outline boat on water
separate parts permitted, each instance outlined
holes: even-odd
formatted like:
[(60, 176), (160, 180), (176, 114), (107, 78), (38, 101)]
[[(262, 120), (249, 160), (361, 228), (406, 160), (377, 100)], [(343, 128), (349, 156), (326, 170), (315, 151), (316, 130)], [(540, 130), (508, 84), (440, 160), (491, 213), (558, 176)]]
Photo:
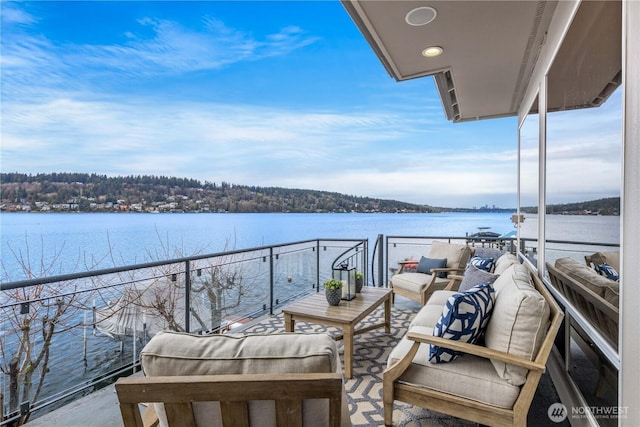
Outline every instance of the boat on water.
[(500, 236), (500, 233), (498, 233), (490, 231), (491, 227), (478, 227), (478, 232), (472, 234), (468, 234), (467, 238), (496, 238)]
[(477, 227), (479, 231), (471, 234), (467, 233), (467, 240), (471, 242), (479, 242), (495, 240), (501, 236), (501, 234), (496, 232), (490, 231), (491, 227), (485, 227)]

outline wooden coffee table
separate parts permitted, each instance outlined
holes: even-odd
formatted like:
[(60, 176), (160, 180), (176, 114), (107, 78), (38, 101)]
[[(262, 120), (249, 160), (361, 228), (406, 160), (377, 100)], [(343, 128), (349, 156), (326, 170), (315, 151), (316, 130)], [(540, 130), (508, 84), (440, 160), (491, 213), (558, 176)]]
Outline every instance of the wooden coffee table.
[[(296, 321), (300, 321), (338, 327), (342, 329), (343, 335), (336, 337), (336, 339), (344, 338), (344, 354), (345, 374), (346, 378), (352, 378), (353, 362), (353, 336), (384, 326), (386, 333), (390, 333), (391, 292), (388, 288), (365, 287), (362, 292), (350, 301), (342, 300), (339, 306), (330, 306), (326, 300), (324, 292), (319, 292), (287, 306), (283, 309), (285, 326), (285, 331), (290, 332), (294, 331)], [(384, 322), (358, 329), (354, 326), (379, 307), (384, 302)]]

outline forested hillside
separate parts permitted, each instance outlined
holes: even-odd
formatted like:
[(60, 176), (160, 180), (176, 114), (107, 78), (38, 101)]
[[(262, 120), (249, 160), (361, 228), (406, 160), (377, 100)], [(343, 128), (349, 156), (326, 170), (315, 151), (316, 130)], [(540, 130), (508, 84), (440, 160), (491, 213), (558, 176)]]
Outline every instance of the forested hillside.
[(67, 173), (35, 174), (1, 173), (0, 178), (0, 209), (7, 211), (78, 211), (82, 212), (103, 211), (152, 212), (364, 212), (434, 212), (435, 208), (396, 201), (355, 196), (323, 191), (235, 185), (226, 182), (216, 183), (183, 178), (147, 175), (111, 177), (97, 174)]
[[(572, 203), (548, 205), (547, 208), (547, 214), (573, 214), (612, 215), (619, 215), (620, 209), (620, 197), (612, 197), (610, 198), (606, 198), (588, 201)], [(537, 207), (529, 207), (521, 209), (526, 213), (537, 213)]]

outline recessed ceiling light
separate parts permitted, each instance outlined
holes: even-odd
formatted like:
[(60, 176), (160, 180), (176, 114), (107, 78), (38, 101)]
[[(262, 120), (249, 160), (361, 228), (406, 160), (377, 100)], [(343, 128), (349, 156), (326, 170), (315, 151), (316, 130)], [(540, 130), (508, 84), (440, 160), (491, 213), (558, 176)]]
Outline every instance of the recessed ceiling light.
[(437, 12), (434, 8), (430, 7), (418, 7), (408, 12), (405, 18), (405, 20), (409, 25), (414, 26), (420, 26), (428, 24), (434, 20), (437, 16)]
[(438, 46), (432, 46), (427, 48), (422, 51), (422, 55), (426, 57), (433, 57), (438, 56), (443, 53), (443, 48), (442, 48)]

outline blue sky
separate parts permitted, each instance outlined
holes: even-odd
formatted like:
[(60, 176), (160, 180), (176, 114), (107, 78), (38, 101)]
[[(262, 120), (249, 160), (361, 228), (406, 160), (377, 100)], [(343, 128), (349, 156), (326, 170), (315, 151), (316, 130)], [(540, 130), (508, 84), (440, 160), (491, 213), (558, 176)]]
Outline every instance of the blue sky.
[[(112, 176), (146, 174), (194, 178), (203, 181), (324, 190), (441, 206), (469, 207), (487, 205), (516, 206), (516, 173), (517, 119), (512, 118), (457, 124), (447, 122), (431, 77), (398, 83), (389, 76), (338, 1), (241, 2), (2, 2), (2, 120), (2, 172), (93, 172)], [(569, 196), (581, 201), (590, 198), (578, 189)]]

